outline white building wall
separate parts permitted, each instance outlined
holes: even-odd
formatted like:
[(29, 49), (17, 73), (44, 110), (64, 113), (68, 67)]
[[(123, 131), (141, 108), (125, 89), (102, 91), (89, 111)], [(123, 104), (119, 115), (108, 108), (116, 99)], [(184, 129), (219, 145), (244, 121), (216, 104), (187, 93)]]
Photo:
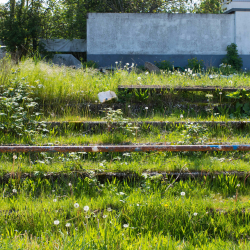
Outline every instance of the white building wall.
[(188, 54), (209, 55), (207, 54), (221, 55), (226, 53), (225, 49), (227, 45), (234, 42), (234, 15), (197, 14), (119, 14), (112, 14), (90, 13), (88, 17), (87, 32), (87, 52), (91, 54), (167, 54)]
[(240, 55), (250, 55), (250, 12), (246, 11), (236, 11), (234, 15), (235, 15), (235, 43), (236, 43), (238, 47), (237, 48)]

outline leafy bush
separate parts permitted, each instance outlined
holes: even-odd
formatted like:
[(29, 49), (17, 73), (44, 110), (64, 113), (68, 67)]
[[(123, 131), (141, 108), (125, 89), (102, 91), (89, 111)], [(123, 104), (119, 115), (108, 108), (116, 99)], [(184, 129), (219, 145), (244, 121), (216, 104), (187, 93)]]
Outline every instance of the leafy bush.
[(95, 62), (91, 60), (90, 61), (84, 62), (83, 65), (84, 68), (98, 68), (99, 67), (98, 63)]
[(227, 53), (226, 57), (222, 59), (222, 63), (227, 65), (231, 65), (235, 70), (240, 70), (242, 67), (243, 66), (242, 59), (238, 54), (237, 45), (233, 43), (232, 44), (227, 46)]
[(166, 60), (164, 60), (160, 62), (155, 62), (155, 64), (159, 69), (164, 70), (173, 70), (173, 65), (170, 61)]
[(38, 103), (32, 98), (33, 92), (34, 87), (25, 82), (19, 81), (15, 79), (9, 86), (2, 86), (2, 90), (0, 94), (0, 131), (14, 135), (23, 136), (31, 136), (35, 134), (40, 130), (47, 132), (45, 124), (38, 122), (40, 118), (41, 113), (37, 112)]
[(189, 68), (196, 72), (198, 71), (202, 71), (200, 70), (204, 67), (204, 63), (203, 60), (199, 60), (195, 57), (196, 58), (188, 59), (188, 68)]

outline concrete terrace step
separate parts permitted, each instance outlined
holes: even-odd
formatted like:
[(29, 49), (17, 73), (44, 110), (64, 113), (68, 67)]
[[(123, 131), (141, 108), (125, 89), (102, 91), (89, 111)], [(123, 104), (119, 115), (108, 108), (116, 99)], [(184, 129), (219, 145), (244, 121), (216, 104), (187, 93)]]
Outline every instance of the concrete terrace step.
[[(205, 125), (209, 127), (221, 126), (240, 127), (245, 127), (250, 125), (250, 121), (230, 121), (226, 122), (218, 121), (196, 121), (192, 122), (180, 121), (175, 122), (163, 121), (144, 121), (146, 122), (141, 121), (135, 122), (137, 121), (127, 121), (133, 126), (140, 127), (159, 127), (163, 128), (167, 127), (182, 126), (190, 124), (203, 125)], [(62, 122), (45, 122), (45, 124), (52, 128), (57, 127), (70, 127), (68, 126), (77, 127), (82, 127), (86, 129), (100, 129), (107, 128), (108, 124), (104, 121), (89, 121), (85, 122), (77, 121), (64, 121)], [(115, 122), (111, 124), (111, 126), (115, 126), (119, 124)]]
[(104, 145), (82, 146), (68, 146), (70, 145), (64, 146), (0, 146), (0, 153), (34, 152), (49, 152), (53, 153), (58, 152), (86, 152), (90, 153), (111, 152), (170, 152), (195, 152), (202, 151), (200, 152), (217, 151), (226, 151), (230, 152), (235, 151), (250, 151), (250, 145), (221, 145), (216, 144), (212, 145), (108, 145), (102, 146)]
[(214, 86), (209, 86), (205, 87), (201, 86), (181, 87), (173, 87), (165, 85), (119, 85), (118, 87), (118, 91), (121, 90), (126, 90), (130, 91), (135, 90), (154, 90), (158, 92), (163, 91), (161, 90), (184, 91), (224, 91), (233, 92), (239, 90), (243, 90), (250, 91), (250, 88), (245, 88), (241, 87), (237, 88), (228, 87)]
[[(96, 177), (98, 181), (105, 181), (109, 180), (110, 181), (115, 178), (121, 181), (129, 179), (140, 179), (144, 178), (143, 175), (148, 175), (149, 177), (153, 176), (162, 175), (162, 178), (172, 180), (178, 178), (178, 180), (184, 180), (193, 179), (195, 180), (206, 177), (215, 178), (222, 175), (225, 176), (237, 176), (240, 180), (245, 182), (248, 178), (250, 174), (246, 172), (242, 171), (211, 171), (213, 172), (207, 171), (190, 171), (186, 172), (186, 171), (182, 172), (178, 171), (166, 172), (148, 172), (138, 173), (129, 171), (121, 172), (110, 172), (106, 171), (101, 173), (95, 173), (95, 177)], [(50, 181), (56, 181), (56, 180), (65, 182), (65, 179), (70, 178), (79, 178), (83, 179), (91, 175), (86, 171), (54, 172), (46, 172), (48, 173), (36, 171), (29, 173), (22, 173), (21, 175), (18, 173), (7, 173), (1, 176), (0, 177), (0, 183), (8, 183), (10, 179), (16, 178), (19, 179), (23, 179), (27, 178), (32, 179), (46, 179)]]

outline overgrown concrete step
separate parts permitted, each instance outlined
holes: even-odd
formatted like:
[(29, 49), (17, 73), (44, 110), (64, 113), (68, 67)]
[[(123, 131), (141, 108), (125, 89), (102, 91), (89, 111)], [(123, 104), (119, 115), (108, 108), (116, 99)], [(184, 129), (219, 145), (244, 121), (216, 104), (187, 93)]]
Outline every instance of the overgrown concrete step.
[[(156, 127), (164, 128), (171, 127), (175, 127), (187, 125), (192, 123), (193, 124), (211, 127), (222, 126), (237, 127), (241, 128), (246, 127), (250, 125), (250, 121), (230, 121), (226, 122), (218, 121), (198, 121), (192, 122), (180, 121), (176, 122), (162, 121), (140, 121), (136, 122), (132, 121), (131, 122), (129, 121), (133, 127), (145, 128)], [(45, 122), (45, 124), (52, 128), (59, 127), (57, 128), (68, 127), (77, 128), (81, 127), (88, 130), (92, 130), (92, 132), (95, 130), (104, 129), (108, 127), (108, 123), (104, 121), (64, 121), (62, 122)], [(119, 125), (117, 122), (114, 122), (110, 124), (113, 127)]]
[(237, 88), (228, 87), (214, 86), (206, 86), (208, 87), (200, 86), (193, 86), (187, 87), (181, 86), (177, 87), (173, 87), (166, 85), (119, 85), (118, 88), (118, 90), (126, 90), (130, 91), (135, 90), (154, 90), (157, 92), (159, 92), (163, 90), (174, 91), (221, 91), (234, 92), (238, 90), (243, 90), (250, 91), (250, 88), (239, 87)]
[(208, 151), (250, 151), (250, 145), (108, 145), (102, 146), (104, 145), (82, 146), (70, 146), (65, 146), (0, 146), (0, 152), (3, 153), (35, 152), (84, 152), (94, 153), (105, 152), (158, 152), (162, 151), (175, 152), (182, 152), (186, 151), (190, 152), (197, 151), (203, 151), (207, 152)]
[[(94, 176), (99, 181), (104, 182), (108, 180), (110, 181), (115, 178), (121, 181), (128, 180), (137, 180), (144, 179), (146, 174), (149, 177), (162, 175), (163, 179), (173, 180), (178, 177), (178, 180), (186, 180), (193, 179), (195, 180), (200, 179), (204, 179), (204, 177), (216, 178), (221, 175), (226, 176), (237, 176), (239, 181), (244, 181), (244, 184), (248, 180), (250, 175), (249, 172), (239, 171), (218, 171), (214, 172), (206, 171), (194, 171), (182, 172), (178, 171), (160, 172), (149, 172), (149, 171), (141, 173), (133, 172), (129, 171), (119, 172), (103, 172), (101, 173), (97, 171)], [(27, 178), (35, 180), (36, 179), (46, 179), (50, 181), (56, 181), (65, 183), (79, 178), (83, 179), (87, 177), (91, 177), (88, 171), (82, 171), (56, 172), (58, 173), (52, 172), (46, 172), (48, 173), (36, 171), (29, 173), (7, 173), (1, 176), (0, 177), (0, 183), (8, 183), (10, 179), (23, 179)], [(92, 175), (95, 170), (91, 170), (91, 176)]]

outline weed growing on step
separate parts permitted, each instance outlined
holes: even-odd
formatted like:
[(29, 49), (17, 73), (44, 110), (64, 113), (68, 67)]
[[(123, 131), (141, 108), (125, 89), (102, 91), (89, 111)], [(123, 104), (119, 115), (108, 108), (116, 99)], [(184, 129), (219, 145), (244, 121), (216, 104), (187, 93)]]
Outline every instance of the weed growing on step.
[(48, 132), (45, 123), (39, 122), (41, 113), (40, 113), (38, 108), (38, 104), (35, 100), (33, 91), (34, 87), (29, 85), (24, 79), (21, 80), (13, 79), (8, 86), (2, 87), (0, 95), (0, 130), (2, 134), (6, 134), (19, 137), (23, 136), (25, 138), (31, 138), (40, 131), (43, 132)]

